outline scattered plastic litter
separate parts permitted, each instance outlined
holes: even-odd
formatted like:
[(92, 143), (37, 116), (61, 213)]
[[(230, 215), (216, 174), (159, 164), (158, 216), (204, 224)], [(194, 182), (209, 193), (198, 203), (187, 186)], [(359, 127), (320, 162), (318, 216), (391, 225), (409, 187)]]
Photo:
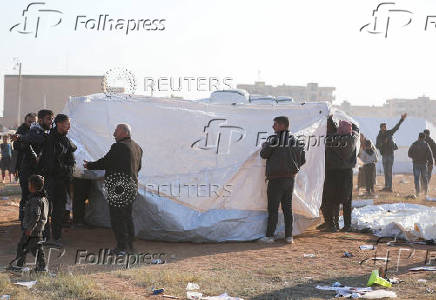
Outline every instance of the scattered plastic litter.
[(427, 280), (425, 279), (418, 279), (417, 282), (420, 283), (427, 283)]
[(371, 287), (361, 288), (342, 286), (333, 286), (338, 284), (338, 281), (331, 286), (322, 286), (316, 285), (316, 289), (322, 290), (333, 291), (337, 292), (336, 297), (357, 298), (362, 297), (362, 295), (373, 290), (372, 289)]
[(234, 297), (229, 296), (227, 293), (225, 293), (218, 296), (204, 297), (200, 299), (213, 300), (243, 300), (242, 298)]
[(170, 295), (162, 294), (164, 295), (160, 295), (165, 298), (175, 299), (179, 299), (179, 297), (174, 296)]
[(431, 201), (436, 202), (436, 198), (435, 197), (431, 197), (427, 196), (426, 199), (427, 201)]
[(332, 284), (332, 287), (343, 287), (343, 286), (340, 282), (336, 282)]
[(151, 264), (163, 264), (163, 261), (160, 259), (153, 259), (151, 262)]
[(358, 248), (360, 248), (360, 250), (373, 250), (375, 249), (374, 245), (362, 245)]
[(436, 271), (436, 267), (417, 267), (409, 269), (409, 271)]
[(379, 290), (377, 290), (365, 293), (361, 298), (368, 299), (374, 299), (391, 298), (397, 298), (397, 296), (395, 292), (381, 289)]
[(304, 254), (303, 257), (308, 258), (314, 258), (317, 256), (314, 254)]
[(367, 286), (372, 286), (373, 284), (377, 284), (388, 288), (392, 287), (392, 284), (390, 282), (383, 278), (379, 276), (379, 271), (377, 270), (373, 270), (368, 281)]
[(399, 284), (400, 282), (404, 282), (403, 281), (396, 277), (394, 277), (387, 280), (392, 284)]
[(374, 205), (374, 200), (372, 199), (357, 199), (352, 201), (352, 207), (354, 208), (358, 208), (363, 207), (369, 205)]
[(153, 289), (152, 294), (155, 295), (162, 294), (164, 292), (164, 288), (159, 288), (161, 289)]
[(33, 287), (37, 282), (36, 279), (35, 281), (23, 282), (17, 282), (14, 284), (24, 286), (28, 288), (29, 289)]
[(3, 200), (7, 200), (10, 198), (8, 196), (4, 196), (0, 198)]
[(350, 252), (345, 251), (344, 253), (344, 257), (350, 258), (353, 257), (353, 254)]
[(202, 299), (203, 294), (199, 292), (191, 291), (187, 291), (187, 299), (193, 300)]
[(196, 290), (200, 289), (199, 285), (195, 283), (188, 283), (186, 289), (186, 290), (190, 291), (192, 290)]
[(10, 295), (5, 295), (7, 294), (3, 295), (0, 297), (0, 300), (10, 300)]

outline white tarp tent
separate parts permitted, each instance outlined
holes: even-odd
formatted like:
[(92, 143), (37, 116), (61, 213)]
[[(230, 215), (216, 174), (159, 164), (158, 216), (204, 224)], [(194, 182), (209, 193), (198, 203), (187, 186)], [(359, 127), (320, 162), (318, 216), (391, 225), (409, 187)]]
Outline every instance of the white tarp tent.
[(372, 229), (377, 236), (384, 237), (396, 237), (412, 241), (417, 239), (436, 240), (436, 208), (423, 205), (404, 203), (394, 203), (396, 204), (370, 205), (360, 208), (355, 208), (352, 213), (352, 226), (358, 229), (363, 229), (368, 228)]
[[(312, 136), (306, 156), (307, 162), (297, 177), (293, 198), (294, 234), (298, 234), (318, 220), (324, 179), (324, 144), (322, 139), (326, 130), (326, 119), (330, 110), (326, 103), (293, 104), (276, 107), (269, 106), (208, 104), (191, 101), (156, 98), (135, 97), (125, 99), (114, 97), (107, 99), (102, 93), (90, 96), (71, 98), (63, 111), (73, 119), (69, 137), (79, 146), (76, 155), (77, 167), (76, 176), (94, 176), (101, 178), (102, 172), (83, 171), (82, 160), (96, 160), (107, 152), (114, 141), (112, 134), (117, 123), (130, 123), (133, 132), (132, 136), (144, 150), (142, 169), (139, 174), (139, 194), (134, 204), (133, 213), (136, 235), (146, 239), (204, 242), (209, 241), (240, 241), (257, 239), (265, 234), (267, 216), (266, 185), (264, 175), (265, 163), (259, 156), (260, 145), (272, 131), (272, 118), (281, 115), (288, 116), (291, 122), (290, 129), (294, 133)], [(95, 225), (109, 226), (108, 206), (102, 194), (102, 180), (96, 180), (87, 211), (87, 221)], [(279, 235), (284, 235), (283, 219), (281, 214), (278, 229)]]
[[(419, 132), (421, 132), (425, 129), (429, 129), (432, 137), (434, 140), (436, 137), (436, 128), (429, 122), (422, 118), (412, 117), (407, 117), (401, 125), (399, 130), (394, 134), (394, 140), (397, 144), (399, 149), (393, 154), (395, 155), (393, 169), (393, 173), (412, 173), (412, 162), (408, 155), (408, 150), (411, 144), (417, 140)], [(367, 137), (371, 139), (374, 144), (376, 143), (376, 138), (378, 134), (380, 126), (379, 125), (384, 122), (387, 123), (387, 128), (390, 129), (399, 121), (400, 116), (393, 118), (358, 117), (352, 117), (360, 124), (360, 132)], [(380, 155), (380, 159), (376, 166), (377, 170), (377, 174), (383, 174), (383, 169)], [(436, 169), (432, 171), (435, 173)]]

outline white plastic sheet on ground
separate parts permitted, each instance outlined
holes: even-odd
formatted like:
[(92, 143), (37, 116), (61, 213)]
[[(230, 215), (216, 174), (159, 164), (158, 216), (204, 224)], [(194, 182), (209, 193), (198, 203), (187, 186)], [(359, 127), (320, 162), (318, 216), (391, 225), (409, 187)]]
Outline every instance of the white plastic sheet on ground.
[(358, 229), (371, 228), (377, 236), (384, 237), (397, 237), (412, 241), (419, 239), (432, 240), (436, 240), (436, 208), (422, 205), (403, 203), (394, 203), (396, 204), (370, 205), (360, 208), (353, 209), (352, 216), (352, 226)]
[[(207, 104), (183, 100), (137, 97), (122, 99), (115, 97), (108, 99), (102, 94), (71, 98), (63, 111), (73, 119), (69, 136), (78, 146), (76, 176), (95, 174), (101, 177), (103, 173), (83, 172), (82, 160), (95, 160), (103, 156), (114, 142), (112, 134), (116, 124), (126, 122), (131, 125), (134, 139), (143, 149), (142, 169), (139, 174), (139, 195), (134, 205), (133, 212), (136, 235), (142, 238), (176, 241), (240, 241), (257, 239), (265, 234), (267, 217), (266, 206), (265, 161), (259, 157), (260, 145), (272, 131), (273, 118), (280, 115), (289, 116), (290, 128), (293, 133), (317, 137), (312, 138), (306, 156), (307, 160), (296, 180), (293, 201), (294, 222), (293, 233), (298, 234), (318, 220), (324, 179), (324, 143), (322, 139), (326, 131), (326, 119), (330, 110), (326, 103), (293, 104), (280, 106)], [(110, 226), (107, 203), (101, 195), (102, 180), (95, 182), (86, 218), (93, 225)], [(283, 235), (283, 218), (280, 214), (278, 234)]]

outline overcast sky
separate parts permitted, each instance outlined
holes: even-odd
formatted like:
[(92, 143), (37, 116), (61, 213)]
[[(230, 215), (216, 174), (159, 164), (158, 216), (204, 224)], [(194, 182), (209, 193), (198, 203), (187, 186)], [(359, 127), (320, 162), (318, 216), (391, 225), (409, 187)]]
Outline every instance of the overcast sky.
[[(23, 23), (22, 12), (31, 1), (18, 0), (10, 1), (2, 0), (0, 6), (0, 42), (1, 108), (3, 99), (3, 75), (17, 73), (13, 68), (13, 57), (19, 57), (23, 64), (23, 74), (57, 74), (102, 75), (109, 69), (115, 67), (125, 67), (132, 71), (140, 80), (138, 88), (143, 91), (142, 77), (146, 76), (157, 77), (201, 76), (232, 77), (235, 83), (251, 83), (259, 79), (271, 84), (304, 85), (308, 82), (317, 82), (324, 86), (336, 86), (336, 104), (346, 100), (357, 105), (382, 105), (386, 99), (395, 97), (414, 98), (424, 94), (436, 99), (435, 71), (436, 27), (430, 23), (425, 31), (426, 15), (436, 15), (436, 0), (397, 1), (393, 9), (407, 10), (411, 12), (390, 12), (390, 25), (387, 39), (384, 32), (377, 34), (367, 33), (373, 26), (372, 12), (381, 1), (364, 0), (360, 1), (334, 0), (277, 1), (239, 0), (177, 0), (133, 1), (46, 0), (45, 8), (62, 11), (62, 15), (56, 13), (40, 12), (41, 20), (37, 39), (31, 34), (21, 34), (17, 32), (18, 26), (10, 32), (11, 26)], [(79, 24), (77, 32), (74, 28), (77, 15), (85, 16), (81, 20), (96, 18), (101, 14), (109, 14), (110, 18), (139, 19), (165, 19), (165, 31), (138, 31), (127, 34), (123, 31), (107, 31), (85, 30), (83, 24)], [(380, 20), (376, 31), (382, 31), (386, 25)], [(63, 18), (59, 26), (51, 27), (59, 17)], [(408, 18), (412, 18), (412, 22), (403, 28)], [(360, 31), (361, 27), (369, 22), (371, 25)], [(190, 93), (189, 97), (204, 96)]]

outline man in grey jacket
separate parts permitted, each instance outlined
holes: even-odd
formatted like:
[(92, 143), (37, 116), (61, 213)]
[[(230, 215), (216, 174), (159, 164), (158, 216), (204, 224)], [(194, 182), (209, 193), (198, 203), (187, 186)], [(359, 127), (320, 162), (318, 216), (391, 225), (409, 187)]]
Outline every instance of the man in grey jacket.
[(292, 230), (293, 215), (292, 214), (292, 196), (295, 178), (301, 167), (305, 162), (305, 158), (304, 143), (299, 144), (297, 140), (288, 132), (289, 122), (288, 118), (284, 116), (274, 118), (273, 128), (276, 134), (269, 137), (266, 142), (262, 144), (262, 148), (259, 155), (266, 160), (266, 177), (268, 181), (267, 193), (268, 201), (268, 222), (266, 236), (258, 241), (265, 243), (274, 243), (274, 234), (278, 220), (278, 209), (281, 202), (285, 223), (285, 239), (286, 243), (293, 243)]
[(44, 185), (44, 178), (38, 175), (32, 175), (28, 180), (29, 182), (28, 186), (30, 194), (24, 210), (23, 227), (23, 234), (17, 246), (17, 267), (23, 267), (25, 262), (26, 254), (30, 252), (37, 257), (37, 266), (35, 271), (47, 271), (44, 252), (42, 246), (44, 225), (46, 225), (48, 217), (49, 205), (43, 189)]
[(427, 167), (429, 164), (433, 165), (433, 159), (432, 152), (429, 145), (425, 140), (425, 133), (421, 132), (417, 141), (414, 142), (409, 149), (408, 155), (413, 161), (413, 171), (415, 187), (416, 192), (416, 196), (419, 196), (420, 190), (420, 177), (422, 177), (423, 184), (423, 188), (425, 195), (427, 195), (428, 185), (428, 174)]

